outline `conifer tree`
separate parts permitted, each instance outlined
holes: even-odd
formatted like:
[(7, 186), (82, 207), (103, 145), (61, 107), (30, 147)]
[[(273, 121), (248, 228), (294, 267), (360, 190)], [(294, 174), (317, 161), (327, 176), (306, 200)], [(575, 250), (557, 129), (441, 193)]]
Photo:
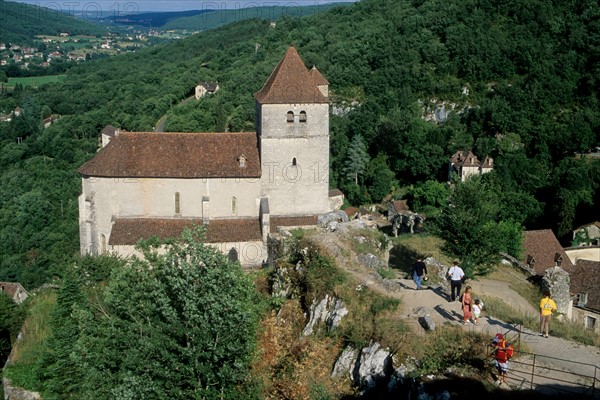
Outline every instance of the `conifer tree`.
[(353, 181), (357, 186), (359, 183), (359, 176), (362, 176), (365, 172), (369, 161), (369, 157), (366, 145), (361, 135), (355, 135), (353, 138), (347, 153), (347, 158), (344, 167), (347, 177)]

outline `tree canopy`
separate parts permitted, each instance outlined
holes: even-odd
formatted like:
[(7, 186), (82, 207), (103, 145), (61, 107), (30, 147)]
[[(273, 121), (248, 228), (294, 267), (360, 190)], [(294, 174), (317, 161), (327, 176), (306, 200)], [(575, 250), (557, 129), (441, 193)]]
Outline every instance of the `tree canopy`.
[[(53, 319), (52, 335), (49, 339), (49, 352), (40, 360), (40, 379), (44, 392), (59, 398), (102, 399), (198, 399), (245, 398), (243, 386), (254, 351), (260, 306), (255, 288), (238, 263), (233, 263), (217, 249), (203, 244), (203, 230), (185, 230), (180, 239), (169, 242), (165, 251), (159, 251), (159, 242), (151, 240), (138, 246), (144, 258), (134, 258), (125, 262), (114, 260), (106, 264), (101, 257), (87, 262), (84, 269), (77, 272), (99, 279), (105, 274), (107, 264), (110, 276), (107, 281), (101, 281), (67, 278), (60, 291)], [(87, 294), (85, 300), (80, 298), (83, 292)]]

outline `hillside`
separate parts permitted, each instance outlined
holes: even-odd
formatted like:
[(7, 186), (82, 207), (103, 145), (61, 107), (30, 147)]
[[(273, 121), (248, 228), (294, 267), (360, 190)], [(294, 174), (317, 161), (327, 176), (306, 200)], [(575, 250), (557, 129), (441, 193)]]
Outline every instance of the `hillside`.
[[(498, 218), (527, 228), (552, 227), (561, 237), (582, 221), (600, 219), (600, 167), (596, 157), (574, 157), (600, 144), (599, 86), (600, 26), (595, 3), (554, 3), (547, 0), (494, 2), (367, 0), (300, 18), (283, 18), (273, 28), (268, 21), (252, 20), (235, 23), (173, 43), (71, 68), (63, 82), (1, 95), (0, 108), (4, 114), (20, 105), (25, 114), (10, 124), (0, 124), (1, 155), (0, 167), (0, 280), (20, 280), (30, 288), (58, 274), (78, 254), (77, 198), (81, 188), (76, 169), (96, 153), (99, 130), (109, 124), (133, 131), (151, 131), (159, 118), (191, 93), (198, 81), (219, 81), (221, 89), (217, 95), (175, 108), (168, 119), (168, 131), (241, 131), (254, 129), (254, 93), (258, 91), (290, 44), (294, 44), (308, 66), (316, 65), (330, 83), (332, 101), (330, 187), (340, 187), (354, 205), (378, 201), (394, 189), (397, 197), (404, 195), (422, 199), (423, 206), (438, 208), (447, 201), (432, 183), (447, 181), (447, 162), (457, 149), (473, 149), (477, 157), (493, 156), (496, 168), (489, 176), (490, 197), (499, 198), (494, 210)], [(361, 147), (367, 158), (355, 179), (349, 179), (351, 154)], [(443, 106), (451, 111), (447, 120), (434, 122), (423, 119), (428, 111)], [(39, 127), (41, 111), (61, 114), (60, 120), (45, 130)]]
[(202, 13), (205, 11), (195, 10), (188, 10), (190, 11), (168, 12), (142, 12), (129, 15), (115, 15), (101, 18), (104, 21), (111, 22), (116, 24), (131, 25), (137, 25), (147, 27), (160, 27), (172, 20), (177, 19), (194, 16)]
[(229, 10), (208, 11), (201, 14), (187, 17), (183, 17), (167, 21), (164, 25), (164, 29), (179, 29), (193, 31), (202, 31), (219, 27), (229, 23), (255, 18), (263, 20), (276, 21), (283, 17), (300, 17), (323, 12), (333, 7), (339, 7), (348, 6), (352, 3), (327, 3), (329, 4), (300, 6), (278, 6), (278, 5), (258, 7), (240, 8)]
[(72, 35), (100, 35), (106, 33), (106, 29), (95, 24), (64, 14), (53, 9), (29, 5), (22, 3), (12, 2), (0, 0), (0, 18), (3, 22), (0, 25), (0, 43), (8, 43), (15, 42), (25, 44), (29, 44), (33, 43), (33, 38), (37, 35), (58, 35), (63, 32)]

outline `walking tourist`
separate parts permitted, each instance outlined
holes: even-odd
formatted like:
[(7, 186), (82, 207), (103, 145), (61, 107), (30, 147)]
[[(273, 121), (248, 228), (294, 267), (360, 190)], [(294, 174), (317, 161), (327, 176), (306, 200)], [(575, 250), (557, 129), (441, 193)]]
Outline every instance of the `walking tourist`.
[(543, 297), (540, 302), (540, 332), (542, 337), (548, 338), (549, 323), (553, 313), (558, 309), (555, 303), (550, 297), (550, 292), (546, 289), (543, 294)]
[(462, 281), (465, 275), (463, 269), (457, 264), (459, 264), (458, 260), (454, 260), (454, 265), (449, 269), (448, 274), (449, 279), (450, 277), (451, 289), (451, 302), (455, 301), (460, 295)]
[(427, 271), (426, 264), (423, 262), (421, 257), (418, 257), (413, 265), (413, 279), (416, 284), (416, 290), (418, 290), (422, 289), (421, 282), (423, 278), (427, 279)]

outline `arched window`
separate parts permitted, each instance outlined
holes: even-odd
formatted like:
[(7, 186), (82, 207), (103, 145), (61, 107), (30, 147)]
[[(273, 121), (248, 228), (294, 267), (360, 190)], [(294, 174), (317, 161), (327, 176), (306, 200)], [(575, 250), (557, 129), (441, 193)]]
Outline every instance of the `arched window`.
[(181, 193), (177, 192), (175, 194), (175, 214), (179, 214), (181, 213), (180, 200), (180, 194)]
[(234, 248), (233, 247), (229, 250), (228, 255), (228, 257), (231, 262), (236, 262), (239, 260), (238, 251)]
[(306, 123), (307, 121), (307, 115), (305, 111), (301, 111), (299, 115), (299, 122), (302, 123)]
[(297, 166), (297, 161), (295, 157), (294, 157), (292, 161), (292, 166)]
[(100, 251), (101, 254), (105, 254), (107, 249), (106, 248), (106, 238), (104, 234), (101, 234), (100, 237), (101, 246)]
[(237, 199), (234, 195), (234, 197), (232, 197), (232, 215), (237, 215)]
[(293, 123), (294, 121), (294, 115), (293, 111), (288, 111), (287, 114), (287, 122), (289, 123)]

